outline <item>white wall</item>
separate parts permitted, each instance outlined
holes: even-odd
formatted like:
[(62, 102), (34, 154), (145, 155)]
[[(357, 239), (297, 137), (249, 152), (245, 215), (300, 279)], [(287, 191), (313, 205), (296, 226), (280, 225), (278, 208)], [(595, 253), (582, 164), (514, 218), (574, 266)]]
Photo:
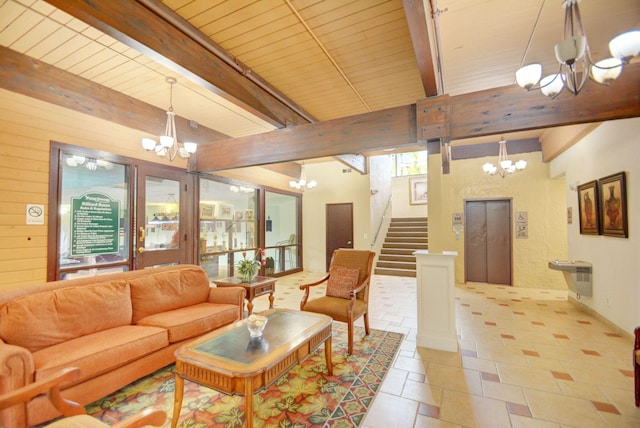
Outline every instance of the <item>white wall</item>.
[(303, 199), (303, 267), (305, 271), (316, 272), (326, 272), (326, 205), (332, 203), (353, 203), (354, 239), (354, 249), (369, 249), (371, 240), (370, 209), (370, 176), (361, 174), (357, 172), (343, 173), (345, 166), (342, 162), (333, 161), (320, 163), (309, 163), (305, 165), (305, 170), (308, 180), (315, 179), (318, 183), (316, 188), (304, 191)]
[(393, 203), (392, 214), (394, 218), (428, 217), (428, 204), (416, 205), (410, 205), (410, 190), (409, 179), (417, 177), (426, 177), (426, 175), (421, 175), (419, 176), (410, 176), (394, 177), (392, 181)]
[[(640, 201), (639, 195), (640, 159), (640, 118), (635, 118), (604, 123), (594, 131), (556, 159), (551, 162), (551, 176), (566, 176), (567, 189), (566, 193), (567, 207), (572, 207), (573, 221), (568, 227), (568, 253), (570, 259), (581, 260), (593, 263), (593, 297), (582, 296), (580, 302), (592, 309), (627, 332), (632, 333), (635, 326), (640, 325)], [(569, 187), (576, 183), (581, 184), (622, 171), (626, 171), (627, 189), (629, 238), (581, 235), (579, 230), (578, 203), (577, 192)]]

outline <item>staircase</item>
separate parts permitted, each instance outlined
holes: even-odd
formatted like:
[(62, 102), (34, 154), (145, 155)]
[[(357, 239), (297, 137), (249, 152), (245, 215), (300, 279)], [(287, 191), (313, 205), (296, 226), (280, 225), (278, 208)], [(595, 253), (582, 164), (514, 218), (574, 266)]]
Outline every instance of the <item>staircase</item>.
[(421, 218), (392, 218), (387, 233), (386, 237), (380, 252), (374, 273), (380, 275), (416, 277), (416, 259), (412, 253), (417, 250), (428, 250), (428, 222), (426, 217)]

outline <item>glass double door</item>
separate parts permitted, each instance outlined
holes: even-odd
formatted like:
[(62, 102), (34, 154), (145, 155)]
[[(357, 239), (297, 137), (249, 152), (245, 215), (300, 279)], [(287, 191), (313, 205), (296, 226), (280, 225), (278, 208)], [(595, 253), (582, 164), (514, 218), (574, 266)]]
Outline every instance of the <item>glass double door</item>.
[(51, 144), (51, 180), (55, 185), (50, 196), (49, 225), (49, 250), (47, 279), (52, 280), (91, 276), (163, 265), (194, 262), (194, 228), (193, 176), (180, 169), (152, 164), (56, 143)]

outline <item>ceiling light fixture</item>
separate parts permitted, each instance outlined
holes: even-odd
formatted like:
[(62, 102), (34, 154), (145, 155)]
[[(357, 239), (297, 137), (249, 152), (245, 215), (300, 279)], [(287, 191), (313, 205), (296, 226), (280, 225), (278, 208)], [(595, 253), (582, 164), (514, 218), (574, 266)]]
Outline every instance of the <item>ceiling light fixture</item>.
[(634, 30), (618, 35), (610, 41), (609, 47), (612, 57), (594, 63), (591, 57), (589, 46), (580, 15), (578, 4), (580, 0), (565, 0), (562, 4), (565, 10), (563, 40), (555, 45), (555, 52), (556, 58), (560, 65), (557, 73), (542, 77), (542, 66), (538, 64), (530, 64), (522, 67), (516, 71), (516, 80), (518, 85), (528, 90), (540, 89), (544, 95), (554, 98), (566, 87), (572, 94), (577, 95), (585, 85), (588, 76), (597, 83), (607, 84), (616, 79), (620, 74), (624, 65), (640, 53), (640, 30)]
[(317, 181), (315, 180), (307, 181), (305, 171), (305, 166), (303, 163), (301, 167), (301, 173), (299, 181), (293, 181), (293, 180), (289, 182), (290, 187), (304, 191), (306, 187), (309, 189), (313, 188), (317, 186)]
[(499, 174), (503, 179), (508, 174), (509, 174), (526, 169), (527, 163), (525, 160), (519, 160), (514, 163), (508, 159), (508, 156), (506, 146), (506, 142), (502, 136), (499, 142), (498, 166), (488, 162), (483, 165), (482, 168), (484, 172), (490, 175)]
[(175, 114), (173, 110), (172, 101), (173, 85), (178, 81), (172, 77), (166, 77), (166, 82), (170, 84), (170, 106), (167, 112), (167, 121), (164, 135), (159, 136), (160, 143), (151, 138), (142, 138), (141, 144), (146, 151), (154, 151), (158, 156), (163, 157), (168, 156), (170, 161), (174, 160), (178, 153), (182, 159), (188, 159), (197, 149), (197, 144), (193, 142), (189, 142), (179, 143), (176, 132), (175, 118)]

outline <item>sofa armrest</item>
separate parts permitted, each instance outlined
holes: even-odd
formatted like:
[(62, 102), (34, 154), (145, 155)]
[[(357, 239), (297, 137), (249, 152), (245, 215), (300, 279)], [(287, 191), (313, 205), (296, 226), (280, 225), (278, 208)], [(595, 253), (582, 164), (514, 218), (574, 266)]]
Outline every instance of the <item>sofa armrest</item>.
[[(34, 362), (31, 352), (25, 348), (18, 346), (8, 344), (0, 340), (0, 395), (8, 392), (28, 385), (34, 382)], [(27, 415), (26, 404), (22, 403), (0, 412), (0, 426), (17, 426), (26, 425)]]
[(244, 300), (246, 296), (246, 292), (244, 288), (240, 287), (210, 287), (208, 302), (213, 303), (232, 304), (239, 307), (239, 319), (243, 319), (244, 304)]

